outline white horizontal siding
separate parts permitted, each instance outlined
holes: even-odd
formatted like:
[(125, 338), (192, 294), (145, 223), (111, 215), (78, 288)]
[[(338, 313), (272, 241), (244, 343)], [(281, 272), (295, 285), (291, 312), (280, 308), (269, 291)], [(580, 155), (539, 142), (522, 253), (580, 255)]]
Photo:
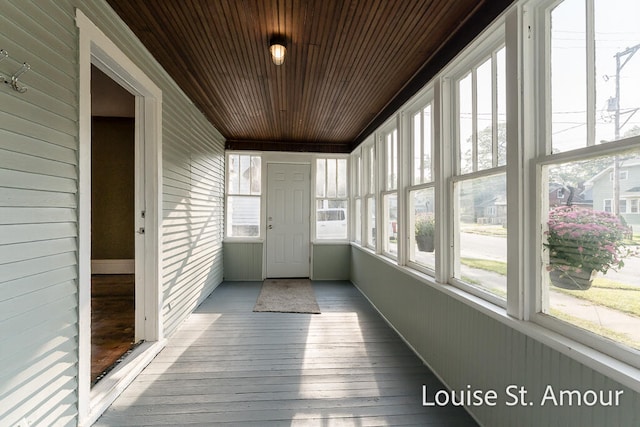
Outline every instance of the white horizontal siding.
[(72, 8), (41, 2), (5, 2), (0, 15), (0, 47), (9, 53), (9, 58), (0, 63), (0, 74), (9, 75), (19, 68), (20, 62), (28, 62), (32, 68), (21, 77), (20, 82), (29, 89), (23, 94), (15, 92), (7, 85), (0, 86), (0, 425), (13, 425), (23, 419), (34, 425), (74, 425), (77, 408), (77, 201), (77, 39)]
[(76, 220), (76, 212), (74, 208), (32, 207), (28, 208), (20, 207), (0, 207), (0, 225), (17, 224), (25, 224), (28, 220), (31, 223), (50, 223), (71, 222)]
[(224, 140), (214, 129), (103, 0), (61, 0), (49, 1), (4, 1), (0, 15), (0, 46), (19, 62), (5, 60), (0, 63), (0, 74), (11, 74), (24, 60), (33, 66), (20, 80), (29, 90), (21, 95), (4, 85), (0, 85), (0, 425), (12, 425), (24, 419), (34, 425), (73, 425), (77, 424), (78, 290), (77, 242), (78, 128), (78, 32), (75, 22), (75, 7), (79, 8), (132, 60), (160, 87), (163, 93), (163, 236), (164, 248), (162, 269), (165, 274), (161, 292), (165, 297), (163, 312), (166, 335), (171, 333), (222, 280), (222, 236), (224, 177)]

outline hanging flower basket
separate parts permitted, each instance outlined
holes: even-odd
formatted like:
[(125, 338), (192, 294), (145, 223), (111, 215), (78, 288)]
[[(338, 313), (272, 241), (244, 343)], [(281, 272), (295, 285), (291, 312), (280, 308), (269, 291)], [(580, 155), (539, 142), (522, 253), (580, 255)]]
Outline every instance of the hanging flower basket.
[(416, 240), (417, 246), (419, 251), (424, 252), (433, 252), (434, 250), (434, 239), (433, 235), (418, 235), (416, 236)]
[(616, 270), (624, 266), (623, 258), (631, 254), (631, 250), (624, 245), (624, 238), (629, 232), (629, 228), (622, 223), (620, 219), (611, 213), (570, 206), (562, 206), (549, 211), (547, 241), (544, 245), (549, 252), (549, 262), (547, 269), (550, 273), (551, 283), (556, 286), (567, 289), (585, 290), (590, 288), (593, 279), (598, 272), (605, 274), (610, 268)]
[(416, 216), (415, 225), (415, 237), (418, 250), (424, 252), (434, 252), (435, 219), (432, 213), (421, 213)]
[(597, 274), (597, 270), (585, 271), (563, 271), (556, 269), (549, 271), (550, 282), (555, 286), (563, 289), (574, 290), (588, 290), (592, 285), (593, 280)]

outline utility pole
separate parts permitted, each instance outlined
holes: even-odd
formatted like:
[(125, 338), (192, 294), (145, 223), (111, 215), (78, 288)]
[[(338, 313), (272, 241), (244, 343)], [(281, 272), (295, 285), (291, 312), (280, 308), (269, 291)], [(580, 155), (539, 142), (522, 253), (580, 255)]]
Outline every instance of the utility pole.
[[(616, 60), (615, 89), (615, 106), (614, 110), (615, 114), (614, 119), (614, 140), (619, 140), (621, 127), (620, 122), (621, 113), (620, 108), (620, 77), (622, 69), (640, 48), (640, 43), (617, 53), (614, 56)], [(612, 169), (613, 179), (612, 211), (614, 215), (619, 216), (620, 214), (620, 190), (619, 175), (620, 163), (619, 156), (615, 155)]]

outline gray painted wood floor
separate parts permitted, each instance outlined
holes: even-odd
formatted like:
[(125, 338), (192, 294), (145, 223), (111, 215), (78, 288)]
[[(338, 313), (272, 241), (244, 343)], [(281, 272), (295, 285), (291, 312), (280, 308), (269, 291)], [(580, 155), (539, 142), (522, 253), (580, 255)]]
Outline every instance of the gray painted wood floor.
[(222, 283), (169, 340), (167, 346), (100, 418), (95, 426), (186, 425), (214, 425), (259, 426), (278, 425), (333, 426), (408, 425), (431, 426), (476, 426), (475, 421), (460, 407), (422, 407), (422, 384), (430, 390), (445, 389), (442, 385), (390, 328), (350, 282), (312, 282), (322, 314), (252, 313), (260, 288), (260, 282)]

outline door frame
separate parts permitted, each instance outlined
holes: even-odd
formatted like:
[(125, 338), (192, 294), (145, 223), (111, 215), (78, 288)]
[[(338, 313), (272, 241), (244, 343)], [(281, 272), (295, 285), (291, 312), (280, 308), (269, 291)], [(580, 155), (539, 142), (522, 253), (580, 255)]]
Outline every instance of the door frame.
[[(79, 29), (79, 112), (78, 245), (78, 409), (79, 425), (91, 425), (164, 346), (162, 318), (161, 266), (162, 188), (162, 90), (138, 67), (80, 10), (76, 8), (76, 24)], [(136, 279), (136, 306), (135, 334), (137, 340), (142, 338), (146, 342), (134, 350), (131, 355), (92, 389), (90, 375), (91, 353), (91, 68), (92, 64), (136, 96), (135, 141), (136, 158), (140, 158), (144, 165), (144, 173), (136, 182), (136, 193), (143, 189), (144, 208), (136, 207), (136, 228), (143, 224), (146, 233), (136, 237)], [(145, 211), (144, 223), (140, 220), (140, 209)]]
[(263, 247), (264, 251), (263, 256), (263, 278), (268, 278), (268, 255), (267, 251), (269, 234), (267, 230), (268, 224), (268, 202), (270, 194), (270, 189), (268, 175), (268, 169), (269, 165), (274, 164), (301, 165), (308, 166), (310, 175), (309, 177), (308, 202), (310, 211), (308, 227), (309, 227), (308, 243), (309, 247), (309, 269), (308, 273), (310, 279), (312, 270), (312, 226), (311, 222), (312, 210), (314, 205), (313, 190), (313, 176), (314, 172), (313, 157), (308, 161), (275, 161), (267, 160), (264, 176), (265, 187), (266, 189), (264, 201), (264, 212), (263, 216), (264, 230), (264, 243)]

